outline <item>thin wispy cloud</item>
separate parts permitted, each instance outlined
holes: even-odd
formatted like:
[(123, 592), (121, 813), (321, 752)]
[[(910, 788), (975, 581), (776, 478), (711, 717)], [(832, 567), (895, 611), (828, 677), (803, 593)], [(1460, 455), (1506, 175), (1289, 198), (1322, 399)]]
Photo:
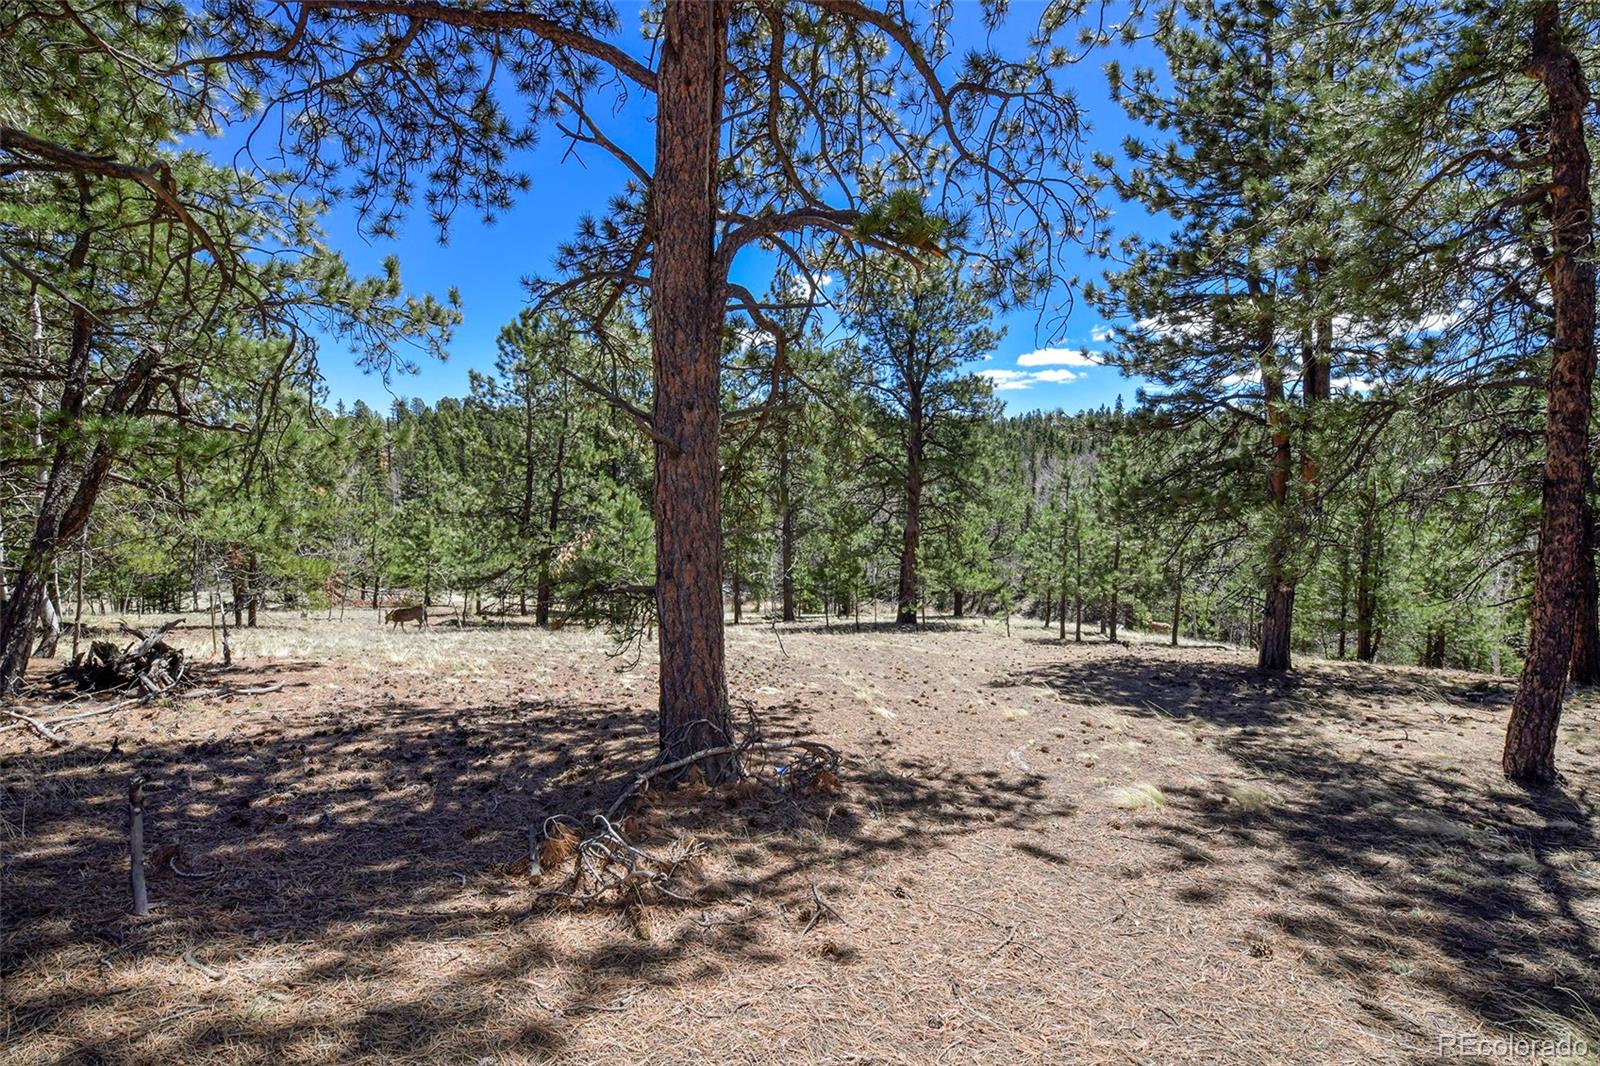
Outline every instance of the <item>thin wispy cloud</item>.
[(977, 375), (990, 381), (996, 392), (1025, 390), (1038, 383), (1063, 384), (1075, 381), (1083, 376), (1079, 373), (1063, 367), (1038, 371), (1026, 371), (1006, 369), (994, 369), (979, 371)]

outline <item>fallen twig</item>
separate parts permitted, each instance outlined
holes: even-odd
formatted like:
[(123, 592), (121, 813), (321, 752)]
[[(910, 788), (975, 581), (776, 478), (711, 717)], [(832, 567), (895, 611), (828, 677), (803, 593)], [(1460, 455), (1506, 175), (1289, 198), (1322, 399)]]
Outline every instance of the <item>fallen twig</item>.
[(836, 919), (846, 925), (850, 924), (821, 894), (818, 886), (812, 885), (812, 894), (814, 905), (811, 916), (800, 935), (802, 939), (809, 933), (819, 920), (824, 910)]
[(832, 748), (820, 742), (791, 738), (772, 741), (760, 741), (715, 746), (649, 769), (639, 774), (608, 808), (604, 817), (611, 821), (625, 803), (657, 776), (686, 767), (707, 758), (755, 751), (767, 753), (788, 749), (799, 749), (821, 756), (830, 770), (838, 764), (838, 754)]
[(193, 948), (183, 951), (182, 959), (185, 963), (213, 981), (220, 980), (225, 977), (225, 972), (200, 962), (194, 957)]
[(4, 714), (21, 725), (29, 729), (48, 742), (57, 745), (66, 744), (66, 739), (35, 718), (14, 711), (6, 710)]

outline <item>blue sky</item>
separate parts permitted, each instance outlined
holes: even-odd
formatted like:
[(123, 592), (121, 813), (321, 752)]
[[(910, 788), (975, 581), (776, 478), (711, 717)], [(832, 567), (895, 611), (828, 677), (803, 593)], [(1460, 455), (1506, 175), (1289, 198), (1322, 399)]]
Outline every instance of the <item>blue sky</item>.
[[(394, 240), (369, 240), (361, 235), (352, 207), (336, 207), (326, 221), (332, 242), (359, 272), (377, 271), (384, 257), (398, 254), (407, 290), (442, 293), (454, 286), (461, 294), (465, 319), (451, 343), (447, 361), (421, 357), (416, 375), (396, 375), (388, 382), (358, 369), (351, 354), (331, 338), (322, 342), (321, 361), (331, 400), (362, 400), (383, 410), (394, 397), (432, 400), (468, 393), (468, 370), (493, 368), (497, 330), (517, 313), (526, 299), (523, 278), (548, 273), (557, 245), (571, 235), (581, 215), (599, 212), (622, 185), (626, 174), (614, 160), (595, 151), (571, 155), (563, 138), (548, 132), (532, 150), (515, 162), (533, 181), (511, 210), (487, 225), (466, 210), (452, 220), (448, 244), (441, 246), (427, 217), (412, 215)], [(1051, 299), (1055, 309), (1070, 299), (1071, 311), (1063, 324), (1057, 312), (1022, 311), (995, 318), (1006, 334), (992, 358), (977, 368), (990, 376), (1009, 412), (1058, 408), (1074, 411), (1113, 403), (1120, 393), (1131, 406), (1137, 384), (1109, 368), (1086, 364), (1077, 353), (1104, 347), (1104, 322), (1064, 283)], [(1116, 154), (1132, 127), (1120, 108), (1109, 99), (1103, 65), (1112, 58), (1128, 59), (1127, 49), (1114, 45), (1062, 73), (1061, 82), (1074, 92), (1089, 118), (1089, 148)], [(654, 131), (646, 117), (622, 113), (608, 128), (608, 134), (648, 159)], [(1038, 13), (1032, 0), (1017, 0), (1002, 37), (1019, 35)], [(977, 31), (975, 3), (958, 8), (955, 35), (959, 53), (963, 33)], [(1086, 279), (1098, 276), (1103, 265), (1080, 254), (1069, 270)], [(1112, 225), (1144, 217), (1136, 206), (1115, 204)], [(637, 33), (636, 5), (618, 4), (625, 33)], [(754, 260), (739, 270), (758, 292), (767, 281), (752, 275), (764, 266)]]

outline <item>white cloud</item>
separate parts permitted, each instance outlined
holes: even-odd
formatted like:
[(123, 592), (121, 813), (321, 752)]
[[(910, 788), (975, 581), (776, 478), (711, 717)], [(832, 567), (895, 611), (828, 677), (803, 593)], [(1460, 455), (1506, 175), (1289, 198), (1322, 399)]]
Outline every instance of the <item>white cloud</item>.
[(1092, 328), (1090, 333), (1091, 339), (1095, 342), (1104, 342), (1110, 340), (1114, 335), (1114, 330), (1112, 326), (1101, 324)]
[(1099, 365), (1093, 354), (1086, 349), (1080, 350), (1053, 347), (1038, 349), (1019, 355), (1017, 362), (1018, 366), (1056, 366), (1060, 365), (1086, 367)]
[(1037, 371), (1025, 371), (1006, 369), (994, 369), (978, 371), (978, 375), (990, 381), (996, 391), (1018, 391), (1027, 389), (1038, 383), (1065, 384), (1078, 380), (1082, 374), (1069, 369), (1060, 368)]

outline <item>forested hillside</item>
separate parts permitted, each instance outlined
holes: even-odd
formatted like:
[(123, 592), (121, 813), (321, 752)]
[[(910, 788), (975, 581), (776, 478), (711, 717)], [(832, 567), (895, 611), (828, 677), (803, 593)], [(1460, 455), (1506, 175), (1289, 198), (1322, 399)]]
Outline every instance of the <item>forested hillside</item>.
[[(57, 567), (52, 592), (70, 622), (81, 589), (90, 611), (205, 612), (220, 595), (245, 625), (255, 604), (329, 613), (416, 602), (450, 608), (464, 618), (527, 617), (541, 624), (614, 623), (625, 636), (644, 623), (652, 566), (647, 470), (626, 419), (569, 380), (551, 379), (520, 347), (531, 333), (509, 327), (497, 377), (481, 377), (473, 396), (432, 405), (396, 402), (391, 412), (287, 404), (272, 460), (243, 491), (220, 463), (186, 482), (187, 505), (132, 484), (112, 487), (106, 516)], [(985, 615), (1042, 625), (1066, 639), (1152, 625), (1175, 640), (1257, 644), (1265, 557), (1251, 438), (1214, 422), (1173, 431), (1152, 410), (999, 416), (981, 378), (950, 378), (966, 395), (931, 424), (938, 444), (920, 490), (912, 617)], [(1525, 640), (1537, 505), (1536, 426), (1507, 441), (1472, 440), (1474, 403), (1440, 403), (1436, 419), (1392, 414), (1399, 397), (1369, 392), (1339, 399), (1357, 469), (1322, 493), (1315, 524), (1297, 533), (1295, 648), (1313, 655), (1515, 674)], [(836, 395), (790, 401), (784, 434), (726, 446), (729, 617), (732, 622), (828, 615), (846, 624), (890, 618), (899, 603), (908, 495), (905, 412), (878, 404), (835, 366)]]

